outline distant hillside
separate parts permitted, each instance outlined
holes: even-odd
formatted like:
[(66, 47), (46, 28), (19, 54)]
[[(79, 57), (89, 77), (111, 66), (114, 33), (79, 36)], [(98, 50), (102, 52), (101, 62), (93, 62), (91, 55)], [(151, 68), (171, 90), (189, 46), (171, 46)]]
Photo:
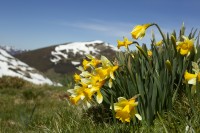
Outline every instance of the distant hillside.
[(29, 51), (27, 50), (16, 49), (15, 47), (4, 45), (0, 45), (0, 48), (4, 50), (10, 54), (11, 55), (19, 54), (25, 52)]
[(24, 63), (12, 56), (4, 50), (0, 48), (0, 78), (4, 76), (18, 77), (35, 84), (42, 84), (55, 85), (59, 85), (55, 83), (54, 83), (49, 79), (46, 77), (45, 77), (35, 69), (31, 67)]
[(96, 56), (104, 55), (105, 56), (111, 59), (113, 59), (115, 54), (118, 50), (117, 48), (109, 44), (102, 41), (93, 41), (91, 42), (80, 42), (66, 43), (38, 49), (34, 50), (15, 55), (15, 57), (26, 63), (31, 66), (39, 70), (44, 73), (52, 79), (63, 77), (74, 74), (77, 70), (76, 67), (79, 66), (82, 61), (85, 57), (86, 54), (90, 54)]

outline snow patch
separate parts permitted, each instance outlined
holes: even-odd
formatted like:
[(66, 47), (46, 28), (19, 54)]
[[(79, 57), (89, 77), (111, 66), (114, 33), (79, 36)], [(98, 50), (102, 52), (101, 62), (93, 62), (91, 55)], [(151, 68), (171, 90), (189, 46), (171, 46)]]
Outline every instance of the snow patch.
[(55, 50), (51, 52), (51, 55), (54, 57), (50, 59), (53, 63), (57, 64), (58, 62), (64, 58), (65, 59), (70, 59), (69, 54), (71, 54), (75, 56), (77, 54), (81, 55), (92, 54), (98, 54), (100, 53), (100, 49), (99, 49), (94, 46), (101, 45), (102, 45), (111, 49), (115, 51), (120, 51), (116, 48), (118, 47), (115, 47), (109, 44), (99, 40), (95, 40), (97, 41), (85, 42), (75, 42), (67, 44), (57, 46), (56, 48), (55, 46)]
[(53, 82), (49, 79), (45, 77), (40, 74), (33, 68), (32, 68), (26, 64), (20, 61), (14, 57), (8, 54), (7, 52), (0, 48), (0, 77), (5, 76), (7, 76), (18, 77), (30, 82), (31, 82), (35, 84), (45, 84), (58, 86), (62, 86), (63, 85), (59, 84)]
[(80, 65), (80, 62), (78, 61), (71, 61), (72, 64), (76, 66), (76, 65)]

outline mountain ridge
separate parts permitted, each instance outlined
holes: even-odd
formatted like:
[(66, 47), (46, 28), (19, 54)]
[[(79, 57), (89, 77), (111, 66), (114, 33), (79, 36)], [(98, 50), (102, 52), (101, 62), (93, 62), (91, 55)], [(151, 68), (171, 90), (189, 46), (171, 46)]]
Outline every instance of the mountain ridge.
[(26, 49), (21, 50), (23, 49), (18, 49), (12, 46), (4, 45), (0, 45), (0, 48), (4, 50), (10, 54), (10, 55), (14, 55), (18, 54), (29, 51), (30, 50), (24, 50)]
[(0, 48), (0, 77), (6, 76), (17, 77), (21, 78), (29, 82), (40, 85), (42, 84), (55, 85), (59, 85), (56, 83), (52, 82), (49, 78), (45, 77), (38, 71), (32, 67), (29, 66), (25, 63), (21, 61), (14, 57), (4, 50)]
[(100, 57), (100, 55), (104, 55), (110, 59), (114, 59), (115, 55), (119, 50), (114, 46), (105, 42), (98, 40), (94, 41), (84, 42), (72, 42), (59, 44), (46, 47), (33, 50), (15, 55), (14, 56), (20, 60), (35, 68), (44, 73), (52, 79), (57, 76), (61, 76), (65, 77), (73, 74), (77, 71), (76, 67), (80, 65), (86, 54), (90, 54), (97, 57)]

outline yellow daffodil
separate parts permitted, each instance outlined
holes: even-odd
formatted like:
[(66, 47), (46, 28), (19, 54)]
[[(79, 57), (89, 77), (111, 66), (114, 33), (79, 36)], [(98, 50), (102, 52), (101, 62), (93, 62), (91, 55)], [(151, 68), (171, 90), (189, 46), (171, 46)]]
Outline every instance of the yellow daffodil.
[(84, 70), (85, 70), (90, 67), (90, 66), (95, 67), (99, 64), (101, 63), (101, 61), (90, 55), (87, 55), (87, 57), (92, 61), (89, 61), (85, 59), (84, 59), (82, 63)]
[(188, 84), (192, 84), (193, 85), (191, 89), (191, 93), (193, 94), (196, 93), (196, 81), (200, 82), (200, 73), (194, 74), (189, 73), (186, 71), (184, 75), (184, 77)]
[(92, 93), (91, 89), (87, 88), (87, 86), (75, 86), (75, 88), (73, 89), (68, 90), (68, 92), (72, 93), (71, 94), (70, 99), (71, 103), (76, 105), (80, 100), (82, 100), (89, 106), (90, 106), (90, 102), (92, 98), (93, 92)]
[(114, 74), (114, 70), (115, 72), (118, 68), (118, 66), (109, 66), (111, 67), (103, 68), (102, 67), (100, 68), (95, 69), (96, 73), (102, 78), (100, 79), (105, 79), (110, 78), (109, 81), (109, 82), (108, 84), (111, 89), (112, 85), (112, 78), (114, 80), (115, 79)]
[(114, 73), (118, 68), (118, 66), (113, 66), (108, 68), (107, 67), (108, 71), (110, 77), (109, 82), (108, 84), (111, 89), (112, 87), (112, 80), (115, 80)]
[(96, 67), (100, 62), (101, 64), (101, 61), (95, 58), (93, 58), (90, 63), (93, 67)]
[(194, 45), (194, 39), (189, 39), (188, 37), (184, 36), (181, 37), (185, 40), (182, 42), (177, 42), (177, 47), (176, 47), (179, 52), (180, 50), (180, 54), (183, 55), (187, 55), (191, 53), (189, 52), (193, 49)]
[(114, 73), (118, 68), (118, 66), (111, 66), (107, 68), (108, 70), (109, 76), (113, 79), (115, 79), (114, 74)]
[(88, 62), (85, 58), (82, 63), (84, 70), (86, 70), (89, 66), (89, 60)]
[(90, 77), (84, 78), (81, 79), (81, 83), (84, 83), (82, 86), (88, 85), (86, 86), (90, 89), (91, 93), (91, 94), (95, 95), (96, 93), (96, 99), (99, 104), (102, 103), (103, 99), (103, 97), (100, 90), (101, 88), (104, 84), (106, 80), (103, 76), (103, 78), (98, 74), (100, 73), (92, 73), (88, 76)]
[(198, 64), (196, 62), (192, 62), (192, 65), (193, 69), (192, 69), (194, 72), (194, 74), (187, 72), (187, 69), (185, 72), (184, 77), (187, 83), (193, 85), (191, 89), (192, 94), (196, 93), (196, 82), (200, 82), (200, 70)]
[(199, 79), (197, 80), (200, 81), (200, 70), (198, 64), (196, 62), (192, 62), (192, 65), (193, 69), (192, 69), (195, 73), (196, 74), (188, 73), (186, 69), (184, 76), (184, 77), (186, 81), (189, 81), (195, 78)]
[(91, 76), (91, 75), (92, 74), (87, 71), (81, 71), (83, 72), (79, 75), (85, 78), (87, 78)]
[(150, 50), (148, 50), (147, 53), (150, 58), (152, 55), (152, 51)]
[(105, 56), (101, 56), (101, 61), (103, 69), (104, 68), (108, 68), (106, 67), (112, 66), (112, 64)]
[[(76, 68), (81, 71), (80, 75), (76, 74), (74, 75), (74, 79), (76, 83), (74, 89), (67, 90), (69, 91), (67, 92), (71, 93), (70, 100), (72, 104), (83, 103), (87, 105), (89, 108), (93, 96), (96, 96), (96, 100), (99, 104), (102, 103), (103, 99), (103, 94), (102, 96), (101, 89), (102, 87), (105, 83), (108, 78), (109, 80), (109, 86), (111, 86), (112, 79), (116, 79), (114, 77), (114, 71), (116, 71), (118, 67), (116, 64), (115, 66), (104, 56), (102, 56), (100, 61), (91, 55), (87, 55), (87, 57), (89, 60), (84, 59), (82, 63), (83, 66), (80, 66)], [(90, 66), (90, 69), (91, 67), (90, 72), (85, 70), (89, 68)]]
[(123, 122), (130, 122), (131, 118), (133, 118), (135, 116), (140, 120), (142, 120), (142, 118), (137, 112), (136, 107), (138, 104), (138, 102), (136, 102), (136, 97), (134, 97), (128, 100), (127, 99), (123, 97), (119, 97), (118, 100), (118, 102), (116, 103), (114, 103), (114, 110), (116, 113), (116, 118), (122, 121)]
[(184, 75), (185, 80), (189, 83), (188, 84), (196, 85), (196, 82), (197, 74), (188, 73), (187, 70)]
[(161, 41), (156, 42), (155, 46), (162, 46), (163, 42), (163, 40), (159, 40)]
[(128, 40), (128, 38), (124, 37), (124, 40), (122, 41), (119, 40), (117, 41), (118, 45), (117, 44), (118, 49), (122, 46), (123, 46), (127, 49), (129, 48), (127, 47), (133, 43), (133, 42)]
[(92, 90), (95, 94), (96, 92), (96, 99), (99, 104), (102, 103), (103, 99), (103, 97), (100, 90), (103, 85), (105, 84), (105, 80), (103, 80), (98, 76), (93, 76), (91, 79), (91, 92)]
[(143, 25), (138, 25), (134, 27), (131, 33), (133, 38), (136, 39), (140, 38), (141, 39), (145, 36), (145, 32), (147, 28), (151, 26), (153, 24), (145, 24)]
[(110, 77), (109, 82), (109, 86), (111, 89), (112, 85), (112, 78), (114, 80), (115, 79), (114, 74), (114, 72), (118, 69), (118, 65), (113, 66), (111, 62), (104, 56), (101, 57), (102, 66), (102, 70), (99, 70), (99, 73), (103, 73), (100, 75), (104, 74), (108, 79)]
[(74, 76), (74, 80), (76, 83), (80, 81), (81, 79), (80, 75), (79, 75), (75, 73)]
[(109, 69), (105, 69), (101, 67), (95, 69), (96, 74), (98, 74), (101, 78), (101, 79), (105, 80), (104, 79), (108, 78), (109, 75), (108, 70)]

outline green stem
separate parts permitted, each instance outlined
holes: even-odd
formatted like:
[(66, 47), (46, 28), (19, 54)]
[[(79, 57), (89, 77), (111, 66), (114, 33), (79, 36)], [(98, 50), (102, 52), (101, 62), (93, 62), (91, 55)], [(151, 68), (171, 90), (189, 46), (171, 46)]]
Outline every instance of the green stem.
[(150, 60), (146, 53), (142, 48), (137, 41), (133, 41), (133, 45), (135, 42), (137, 49), (138, 47), (138, 49), (144, 56), (149, 62)]
[(174, 103), (177, 93), (179, 89), (180, 84), (182, 80), (183, 75), (186, 69), (189, 64), (189, 60), (182, 71), (179, 81), (174, 94), (172, 98), (172, 103)]
[(115, 116), (114, 108), (113, 95), (112, 93), (111, 95), (111, 104), (112, 112), (114, 123), (116, 129), (116, 133), (118, 133), (118, 130)]
[(167, 44), (165, 36), (159, 26), (155, 23), (151, 24), (154, 25), (155, 25), (159, 31), (161, 35), (166, 46), (167, 46)]
[(162, 118), (161, 117), (157, 111), (158, 118), (160, 119), (160, 120), (163, 126), (165, 133), (168, 133), (168, 131), (164, 123), (163, 122)]
[[(134, 44), (138, 44), (138, 45), (140, 44), (136, 41), (134, 41), (129, 45)], [(130, 50), (128, 46), (126, 49), (129, 54), (130, 52)]]

